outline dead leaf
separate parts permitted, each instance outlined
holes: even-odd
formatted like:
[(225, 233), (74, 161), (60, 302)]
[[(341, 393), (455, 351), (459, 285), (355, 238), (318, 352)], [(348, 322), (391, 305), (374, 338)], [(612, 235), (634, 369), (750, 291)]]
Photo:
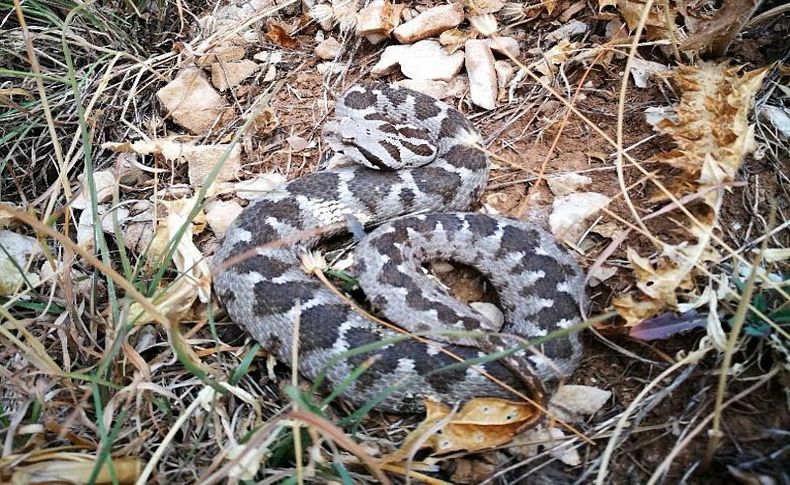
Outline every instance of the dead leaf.
[(548, 14), (552, 14), (558, 3), (558, 0), (541, 0), (541, 3), (545, 8)]
[[(171, 244), (175, 240), (182, 225), (189, 225), (177, 241), (172, 260), (179, 274), (176, 280), (167, 286), (155, 297), (153, 302), (159, 312), (165, 315), (174, 322), (178, 321), (188, 312), (196, 298), (205, 303), (209, 300), (211, 279), (210, 272), (206, 259), (193, 242), (193, 235), (202, 232), (206, 222), (202, 211), (191, 221), (187, 218), (195, 203), (194, 197), (170, 202), (162, 201), (168, 213), (164, 220), (158, 221), (148, 260), (152, 264), (159, 264), (165, 257)], [(143, 325), (154, 320), (138, 303), (133, 303), (130, 309), (130, 316), (136, 325)]]
[(692, 51), (710, 55), (715, 58), (724, 56), (730, 44), (741, 30), (763, 0), (725, 0), (719, 9), (711, 15), (707, 15), (699, 19), (695, 24), (695, 28), (692, 33), (679, 47), (681, 51)]
[(700, 315), (693, 310), (685, 314), (679, 316), (672, 312), (666, 312), (656, 317), (645, 320), (632, 327), (629, 332), (629, 336), (646, 341), (661, 339), (666, 339), (679, 333), (685, 332), (697, 328), (704, 328), (707, 323), (707, 315)]
[(696, 268), (718, 259), (718, 255), (710, 243), (718, 218), (726, 186), (735, 179), (746, 155), (754, 149), (754, 130), (748, 119), (755, 94), (760, 87), (766, 71), (762, 69), (741, 74), (741, 69), (723, 64), (704, 63), (699, 66), (680, 66), (673, 75), (681, 95), (674, 120), (664, 119), (656, 124), (657, 131), (672, 138), (677, 147), (652, 159), (681, 170), (662, 182), (678, 196), (696, 192), (702, 194), (690, 208), (697, 222), (687, 221), (687, 240), (671, 244), (659, 242), (658, 255), (649, 258), (643, 257), (629, 248), (628, 257), (637, 280), (637, 286), (643, 296), (635, 297), (624, 295), (613, 302), (618, 312), (631, 325), (667, 310), (679, 311), (683, 302), (701, 301), (701, 297), (694, 292), (693, 280), (698, 272)]
[[(533, 406), (494, 398), (472, 399), (464, 405), (458, 413), (452, 415), (449, 407), (433, 401), (425, 400), (426, 418), (404, 441), (400, 449), (382, 459), (386, 463), (394, 463), (404, 461), (418, 449), (431, 448), (434, 454), (442, 454), (462, 450), (473, 452), (498, 446), (508, 442), (515, 433), (536, 422), (541, 415)], [(441, 426), (443, 420), (448, 421)]]
[(43, 251), (35, 238), (18, 234), (7, 230), (0, 230), (0, 276), (0, 295), (12, 295), (19, 289), (20, 285), (24, 285), (26, 281), (35, 286), (39, 281), (39, 276), (26, 270), (28, 260), (31, 256), (35, 259), (43, 256)]
[(638, 299), (629, 293), (611, 300), (614, 308), (625, 321), (626, 326), (633, 326), (640, 322), (657, 314), (665, 308), (665, 304), (659, 301), (645, 298)]
[(548, 427), (538, 426), (518, 436), (514, 442), (513, 451), (523, 458), (528, 458), (533, 457), (541, 453), (543, 449), (548, 449), (551, 456), (570, 466), (578, 466), (581, 462), (581, 458), (577, 451), (573, 448), (560, 446), (565, 442), (565, 434), (561, 429), (553, 427)]
[(290, 36), (283, 27), (275, 23), (269, 23), (265, 36), (273, 43), (288, 49), (296, 49), (298, 45), (297, 40)]

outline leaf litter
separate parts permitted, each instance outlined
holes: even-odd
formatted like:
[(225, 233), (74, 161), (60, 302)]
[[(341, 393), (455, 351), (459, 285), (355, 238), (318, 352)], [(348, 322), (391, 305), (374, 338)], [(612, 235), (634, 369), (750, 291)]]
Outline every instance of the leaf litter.
[[(131, 481), (154, 471), (139, 469), (145, 461), (166, 477), (196, 482), (222, 471), (232, 479), (253, 479), (294, 470), (300, 478), (327, 477), (375, 482), (381, 470), (417, 481), (471, 483), (494, 479), (510, 483), (542, 473), (560, 483), (591, 474), (602, 461), (601, 451), (624, 405), (640, 407), (609, 473), (614, 481), (627, 475), (626, 464), (638, 460), (640, 479), (648, 480), (661, 458), (677, 448), (683, 424), (707, 412), (704, 389), (688, 385), (689, 371), (640, 398), (638, 385), (698, 346), (725, 349), (727, 331), (753, 247), (765, 236), (770, 242), (746, 329), (759, 358), (746, 356), (733, 369), (732, 391), (745, 392), (770, 357), (787, 362), (786, 292), (787, 233), (766, 226), (770, 206), (786, 215), (786, 177), (780, 172), (783, 89), (775, 88), (788, 73), (771, 65), (769, 38), (781, 38), (781, 26), (743, 27), (753, 9), (770, 15), (772, 2), (696, 2), (683, 8), (676, 2), (600, 0), (590, 10), (584, 2), (486, 2), (408, 5), (376, 0), (363, 9), (357, 1), (261, 2), (219, 8), (200, 19), (201, 32), (181, 22), (182, 56), (152, 56), (147, 72), (123, 61), (116, 77), (138, 71), (134, 94), (112, 83), (113, 97), (96, 97), (101, 111), (90, 119), (104, 146), (90, 185), (81, 170), (69, 171), (70, 185), (44, 170), (38, 175), (22, 170), (16, 161), (48, 149), (33, 137), (11, 147), (9, 197), (2, 197), (73, 233), (80, 248), (120, 257), (109, 261), (145, 287), (154, 310), (190, 327), (182, 333), (145, 324), (156, 320), (136, 300), (121, 312), (99, 297), (107, 282), (81, 257), (66, 259), (63, 248), (0, 213), (0, 221), (53, 263), (4, 265), (0, 274), (9, 284), (13, 313), (3, 314), (7, 357), (15, 372), (0, 377), (10, 384), (0, 397), (0, 428), (40, 443), (56, 429), (59, 440), (82, 445), (108, 439), (80, 403), (41, 402), (51, 428), (42, 429), (26, 414), (28, 369), (36, 369), (13, 332), (30, 339), (39, 335), (65, 372), (80, 372), (103, 357), (102, 379), (135, 393), (127, 408), (93, 409), (104, 427), (117, 424), (125, 433), (112, 445), (114, 466)], [(335, 94), (379, 60), (394, 31), (388, 48), (412, 49), (417, 41), (437, 43), (446, 56), (462, 55), (472, 46), (485, 54), (481, 70), (469, 74), (469, 63), (423, 88), (439, 92), (470, 115), (487, 140), (495, 166), (486, 199), (486, 210), (541, 220), (556, 227), (597, 282), (590, 289), (593, 314), (615, 309), (621, 319), (598, 325), (586, 362), (571, 384), (558, 388), (545, 414), (525, 403), (480, 399), (455, 408), (431, 402), (423, 422), (373, 414), (334, 435), (329, 420), (343, 421), (334, 406), (317, 413), (312, 425), (280, 427), (252, 454), (243, 441), (290, 405), (273, 378), (287, 376), (256, 346), (226, 322), (211, 301), (207, 258), (230, 220), (248, 200), (314, 168), (321, 151), (319, 132)], [(624, 124), (625, 186), (614, 182), (614, 147), (594, 132), (615, 133), (616, 89), (631, 41), (644, 18), (643, 46), (633, 59)], [(762, 422), (736, 414), (743, 435), (770, 430), (741, 450), (770, 450), (784, 418), (744, 395)], [(43, 110), (25, 104), (36, 90), (23, 81), (1, 92), (0, 103), (11, 108), (11, 121)], [(730, 451), (736, 437), (718, 455), (733, 477), (763, 480), (771, 475), (771, 464), (749, 465)], [(6, 453), (0, 476), (35, 482), (30, 459)], [(486, 285), (472, 272), (450, 285), (458, 298), (478, 303)], [(148, 463), (157, 442), (177, 424), (190, 436), (210, 437), (201, 447), (171, 441)], [(240, 386), (225, 395), (211, 393), (211, 407), (196, 381), (231, 375)], [(692, 446), (687, 456), (677, 456), (669, 477), (699, 473)], [(100, 483), (105, 477), (98, 448), (76, 454)], [(750, 67), (698, 59), (729, 48), (750, 60)], [(69, 318), (49, 319), (52, 303), (88, 320), (64, 327)], [(74, 396), (93, 392), (73, 380), (46, 384)], [(331, 40), (332, 69), (312, 57), (328, 34)], [(97, 324), (115, 319), (137, 325), (129, 334)], [(136, 422), (155, 423), (143, 433), (125, 423), (127, 410)], [(56, 469), (60, 459), (40, 446), (41, 460)], [(205, 413), (182, 414), (182, 403), (201, 403)], [(284, 429), (304, 429), (302, 449)], [(349, 454), (356, 439), (373, 459)], [(40, 279), (63, 286), (47, 296)], [(622, 338), (628, 332), (634, 339), (658, 342), (649, 348)], [(634, 220), (624, 198), (637, 205), (642, 221)], [(179, 345), (188, 345), (189, 358), (176, 360)], [(86, 98), (108, 86), (87, 84)], [(388, 81), (414, 81), (397, 74), (381, 74)], [(195, 463), (183, 468), (179, 456), (195, 456)], [(693, 329), (705, 326), (708, 335), (699, 340)], [(653, 430), (664, 433), (656, 440), (642, 439)], [(63, 279), (81, 279), (79, 292)], [(78, 342), (75, 356), (62, 342)], [(646, 124), (645, 111), (661, 113)], [(204, 156), (185, 157), (190, 150), (203, 150)], [(102, 114), (120, 113), (122, 124)], [(62, 205), (60, 194), (77, 194)], [(777, 135), (762, 137), (764, 125)], [(217, 452), (229, 461), (220, 468)], [(749, 52), (749, 42), (765, 46)], [(579, 427), (578, 435), (561, 424)]]

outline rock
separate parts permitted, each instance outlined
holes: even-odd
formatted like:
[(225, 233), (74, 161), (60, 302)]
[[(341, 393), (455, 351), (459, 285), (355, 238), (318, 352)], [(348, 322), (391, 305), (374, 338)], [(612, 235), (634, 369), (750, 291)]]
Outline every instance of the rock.
[(424, 40), (411, 45), (400, 45), (390, 46), (385, 49), (379, 61), (372, 69), (371, 73), (374, 77), (378, 77), (394, 73), (399, 65), (403, 74), (411, 79), (420, 80), (450, 80), (460, 71), (464, 60), (464, 53), (459, 51), (448, 55), (442, 48), (439, 43), (433, 40)]
[(417, 91), (438, 99), (443, 99), (448, 97), (448, 83), (444, 81), (424, 80), (418, 80), (406, 79), (394, 83), (399, 86)]
[(319, 63), (316, 67), (318, 73), (322, 75), (326, 75), (329, 73), (337, 75), (343, 72), (344, 66), (343, 64), (339, 64), (335, 62), (330, 61)]
[(274, 80), (276, 78), (277, 70), (276, 66), (272, 64), (270, 64), (268, 68), (266, 73), (263, 78), (263, 82), (270, 82)]
[(546, 179), (548, 186), (552, 193), (559, 197), (561, 197), (575, 192), (580, 188), (592, 183), (592, 178), (573, 172), (565, 173), (551, 176)]
[[(224, 144), (220, 145), (205, 145), (185, 146), (182, 153), (182, 159), (188, 163), (188, 173), (190, 184), (194, 187), (203, 185), (214, 166), (224, 155), (228, 149), (229, 145)], [(237, 144), (233, 146), (213, 182), (221, 182), (235, 179), (240, 171), (241, 163), (241, 145)]]
[(184, 70), (171, 82), (157, 92), (157, 98), (173, 121), (194, 134), (203, 134), (216, 125), (221, 127), (233, 117), (234, 111), (216, 91), (211, 86), (200, 70), (196, 68), (190, 68)]
[(394, 29), (393, 34), (398, 41), (406, 44), (415, 42), (421, 40), (457, 26), (464, 21), (463, 3), (459, 2), (446, 5), (442, 5), (428, 9), (407, 22)]
[(222, 63), (218, 62), (211, 65), (211, 77), (212, 83), (221, 93), (230, 88), (235, 87), (258, 70), (259, 64), (251, 60), (242, 60), (237, 62)]
[(238, 61), (244, 58), (245, 54), (245, 49), (241, 46), (229, 44), (223, 44), (214, 48), (213, 48), (204, 55), (199, 57), (196, 63), (199, 66), (206, 66), (218, 62), (231, 62)]
[(487, 39), (488, 45), (492, 51), (499, 54), (516, 58), (520, 55), (520, 49), (518, 41), (511, 37), (505, 37), (495, 36)]
[(462, 96), (469, 91), (469, 80), (467, 74), (460, 74), (452, 79), (448, 82), (447, 91), (447, 96), (451, 98), (457, 98)]
[(317, 45), (315, 49), (316, 55), (321, 59), (326, 60), (330, 60), (335, 59), (341, 50), (342, 46), (334, 37), (330, 37), (325, 40)]
[(252, 58), (262, 63), (275, 64), (282, 62), (283, 56), (281, 52), (275, 51), (261, 51), (254, 55)]
[(552, 212), (549, 218), (549, 222), (552, 234), (558, 239), (565, 239), (575, 242), (586, 230), (585, 220), (596, 214), (612, 200), (608, 197), (599, 193), (585, 192), (583, 193), (572, 193), (565, 196), (555, 198), (553, 203)]
[(573, 20), (546, 35), (545, 40), (551, 43), (556, 43), (563, 39), (567, 39), (570, 37), (586, 33), (589, 28), (588, 25), (583, 22), (577, 20)]
[(470, 84), (470, 94), (472, 103), (487, 110), (494, 109), (496, 105), (497, 93), (497, 79), (494, 64), (494, 58), (486, 40), (480, 39), (475, 40), (471, 39), (465, 43), (466, 59), (466, 68)]
[(464, 63), (464, 53), (459, 51), (449, 55), (445, 52), (436, 40), (423, 40), (412, 45), (401, 55), (400, 64), (401, 70), (404, 75), (412, 79), (449, 80), (459, 73)]
[(367, 6), (359, 11), (357, 19), (357, 25), (356, 32), (358, 36), (364, 37), (372, 44), (377, 44), (388, 38), (393, 30), (399, 25), (404, 4), (399, 4), (393, 5), (390, 1), (375, 0)]
[(391, 74), (397, 71), (400, 64), (401, 57), (411, 46), (395, 45), (386, 47), (377, 63), (377, 64), (372, 67), (371, 74), (374, 77), (379, 77)]
[(208, 203), (205, 208), (205, 215), (207, 223), (218, 239), (224, 237), (230, 225), (243, 209), (241, 205), (234, 201), (227, 201), (215, 200)]

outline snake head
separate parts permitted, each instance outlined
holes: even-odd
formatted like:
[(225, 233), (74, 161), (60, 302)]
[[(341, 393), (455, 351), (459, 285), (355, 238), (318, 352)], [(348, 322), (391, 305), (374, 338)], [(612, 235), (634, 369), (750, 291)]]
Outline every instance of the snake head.
[(379, 119), (374, 120), (354, 119), (345, 118), (328, 122), (325, 126), (323, 136), (333, 150), (346, 156), (359, 164), (375, 170), (400, 170), (426, 165), (435, 159), (437, 150), (431, 141), (427, 130), (407, 124), (390, 122)]

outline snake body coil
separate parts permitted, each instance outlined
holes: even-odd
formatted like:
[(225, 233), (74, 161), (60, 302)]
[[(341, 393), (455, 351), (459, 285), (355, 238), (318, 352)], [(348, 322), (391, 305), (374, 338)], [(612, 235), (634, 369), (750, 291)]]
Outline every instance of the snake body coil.
[[(355, 270), (368, 301), (389, 320), (412, 332), (493, 330), (530, 340), (578, 322), (584, 279), (575, 261), (544, 231), (528, 222), (463, 212), (479, 199), (488, 180), (489, 158), (475, 146), (479, 136), (460, 112), (424, 94), (385, 85), (356, 85), (337, 104), (336, 119), (326, 124), (323, 137), (336, 154), (357, 163), (305, 175), (254, 201), (238, 216), (214, 258), (214, 286), (232, 318), (285, 363), (290, 365), (295, 323), (299, 323), (298, 362), (300, 374), (314, 380), (324, 369), (329, 386), (337, 386), (373, 354), (378, 359), (342, 394), (357, 405), (374, 398), (388, 386), (400, 384), (377, 408), (397, 412), (419, 411), (425, 396), (448, 402), (484, 396), (515, 397), (502, 387), (447, 354), (470, 360), (485, 355), (470, 337), (437, 336), (430, 345), (411, 338), (380, 344), (399, 335), (362, 315), (300, 267), (301, 254), (328, 238), (344, 233), (348, 215), (368, 226), (384, 223), (362, 241), (355, 252)], [(421, 263), (431, 260), (455, 261), (477, 268), (494, 286), (506, 320), (501, 330), (468, 305), (461, 304), (422, 271)], [(553, 379), (575, 370), (581, 348), (576, 335), (546, 340), (535, 353), (522, 350), (515, 355), (539, 379)], [(495, 360), (478, 367), (509, 385), (521, 389), (521, 380), (505, 365)], [(504, 348), (517, 343), (498, 336), (487, 340), (486, 350)], [(374, 349), (336, 361), (337, 356), (371, 343)], [(446, 373), (436, 370), (455, 365)]]

